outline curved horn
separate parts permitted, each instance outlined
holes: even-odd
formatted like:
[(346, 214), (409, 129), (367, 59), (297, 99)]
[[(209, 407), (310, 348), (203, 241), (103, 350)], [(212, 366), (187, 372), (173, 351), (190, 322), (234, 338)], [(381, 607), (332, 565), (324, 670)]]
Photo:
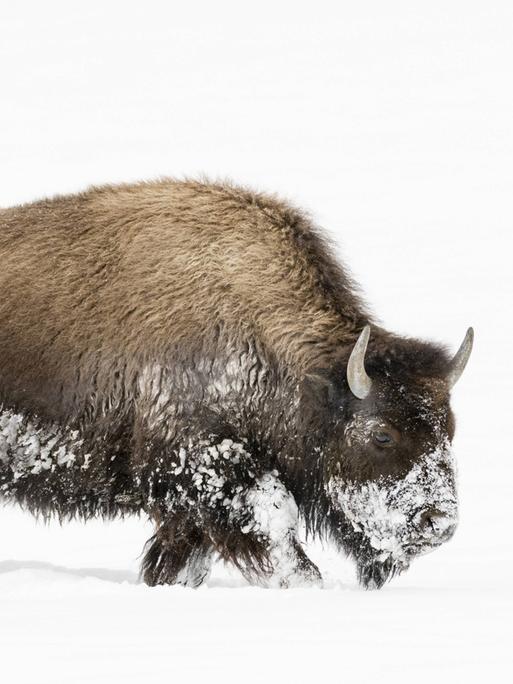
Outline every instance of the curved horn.
[(449, 388), (452, 388), (459, 379), (465, 368), (471, 353), (473, 345), (474, 333), (473, 329), (471, 326), (467, 331), (464, 339), (460, 347), (451, 361), (450, 370), (447, 377)]
[(364, 364), (365, 355), (370, 335), (370, 326), (366, 325), (363, 329), (351, 353), (347, 367), (347, 380), (351, 391), (358, 399), (363, 399), (369, 394), (372, 384), (371, 378), (367, 375)]

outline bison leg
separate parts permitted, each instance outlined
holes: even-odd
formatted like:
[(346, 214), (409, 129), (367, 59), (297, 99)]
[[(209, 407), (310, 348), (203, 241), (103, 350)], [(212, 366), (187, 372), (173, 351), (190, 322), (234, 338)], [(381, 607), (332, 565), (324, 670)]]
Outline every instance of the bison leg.
[(180, 583), (198, 586), (207, 574), (213, 551), (226, 561), (232, 562), (249, 581), (265, 586), (288, 587), (322, 583), (319, 570), (307, 557), (298, 539), (298, 508), (292, 495), (280, 480), (277, 471), (259, 473), (258, 468), (244, 440), (240, 442), (227, 438), (217, 441), (207, 437), (169, 454), (163, 449), (159, 465), (143, 477), (142, 491), (147, 500), (149, 514), (160, 511), (156, 535), (148, 543), (142, 569), (144, 580), (150, 585)]
[(178, 584), (191, 587), (198, 587), (209, 574), (212, 561), (213, 550), (210, 542), (200, 530), (186, 518), (176, 515), (169, 521), (159, 524), (155, 534), (147, 543), (141, 569), (141, 573), (145, 583), (151, 586), (166, 584)]
[[(221, 555), (235, 563), (250, 582), (269, 587), (292, 587), (323, 584), (319, 570), (306, 555), (298, 539), (298, 511), (294, 498), (281, 482), (274, 471), (265, 474), (256, 481), (252, 487), (243, 492), (233, 501), (229, 519), (230, 523), (235, 529), (221, 543), (216, 545)], [(257, 562), (243, 562), (248, 558), (253, 559)]]

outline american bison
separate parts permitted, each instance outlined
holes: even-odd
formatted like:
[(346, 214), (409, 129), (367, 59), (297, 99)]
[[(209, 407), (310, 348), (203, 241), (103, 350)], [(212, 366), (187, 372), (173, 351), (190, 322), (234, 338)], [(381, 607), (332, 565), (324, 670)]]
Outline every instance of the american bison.
[(304, 214), (281, 200), (226, 184), (165, 180), (156, 182), (106, 187), (0, 210), (0, 496), (46, 517), (107, 517), (143, 512), (155, 522), (155, 533), (146, 546), (141, 573), (148, 584), (200, 585), (216, 556), (235, 564), (249, 580), (267, 586), (318, 584), (322, 578), (298, 539), (298, 521), (304, 521), (308, 535), (328, 536), (356, 561), (359, 580), (366, 587), (377, 587), (409, 565), (412, 559), (451, 538), (457, 521), (457, 503), (451, 442), (455, 428), (448, 398), (470, 355), (472, 329), (453, 358), (440, 346), (395, 335), (376, 325), (322, 234)]

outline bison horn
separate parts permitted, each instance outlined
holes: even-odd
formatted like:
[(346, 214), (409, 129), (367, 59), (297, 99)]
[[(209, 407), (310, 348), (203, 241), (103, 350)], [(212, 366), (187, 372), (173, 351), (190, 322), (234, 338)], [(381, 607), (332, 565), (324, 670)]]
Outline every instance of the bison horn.
[(372, 384), (371, 378), (367, 375), (364, 364), (365, 355), (370, 335), (370, 326), (366, 325), (363, 329), (351, 353), (347, 367), (347, 380), (351, 391), (358, 399), (363, 399), (369, 394)]
[(473, 328), (471, 326), (467, 331), (464, 339), (460, 347), (453, 358), (450, 365), (450, 370), (447, 377), (447, 383), (451, 389), (459, 379), (465, 368), (471, 353), (473, 344), (474, 334)]

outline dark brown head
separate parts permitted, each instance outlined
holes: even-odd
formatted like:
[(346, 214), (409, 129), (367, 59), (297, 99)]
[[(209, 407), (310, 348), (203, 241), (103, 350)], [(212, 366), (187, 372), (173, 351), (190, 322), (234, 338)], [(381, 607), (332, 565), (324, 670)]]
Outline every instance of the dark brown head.
[(361, 581), (365, 586), (380, 586), (392, 574), (408, 567), (412, 558), (435, 548), (452, 537), (457, 521), (457, 502), (454, 463), (450, 448), (454, 432), (454, 421), (449, 402), (450, 390), (463, 371), (471, 351), (473, 332), (469, 330), (457, 354), (452, 360), (438, 347), (415, 341), (393, 338), (376, 345), (366, 354), (371, 329), (367, 326), (362, 332), (351, 354), (347, 367), (347, 394), (343, 404), (344, 418), (341, 424), (339, 458), (328, 461), (326, 478), (328, 494), (333, 509), (342, 515), (347, 524), (350, 552), (356, 557)]

